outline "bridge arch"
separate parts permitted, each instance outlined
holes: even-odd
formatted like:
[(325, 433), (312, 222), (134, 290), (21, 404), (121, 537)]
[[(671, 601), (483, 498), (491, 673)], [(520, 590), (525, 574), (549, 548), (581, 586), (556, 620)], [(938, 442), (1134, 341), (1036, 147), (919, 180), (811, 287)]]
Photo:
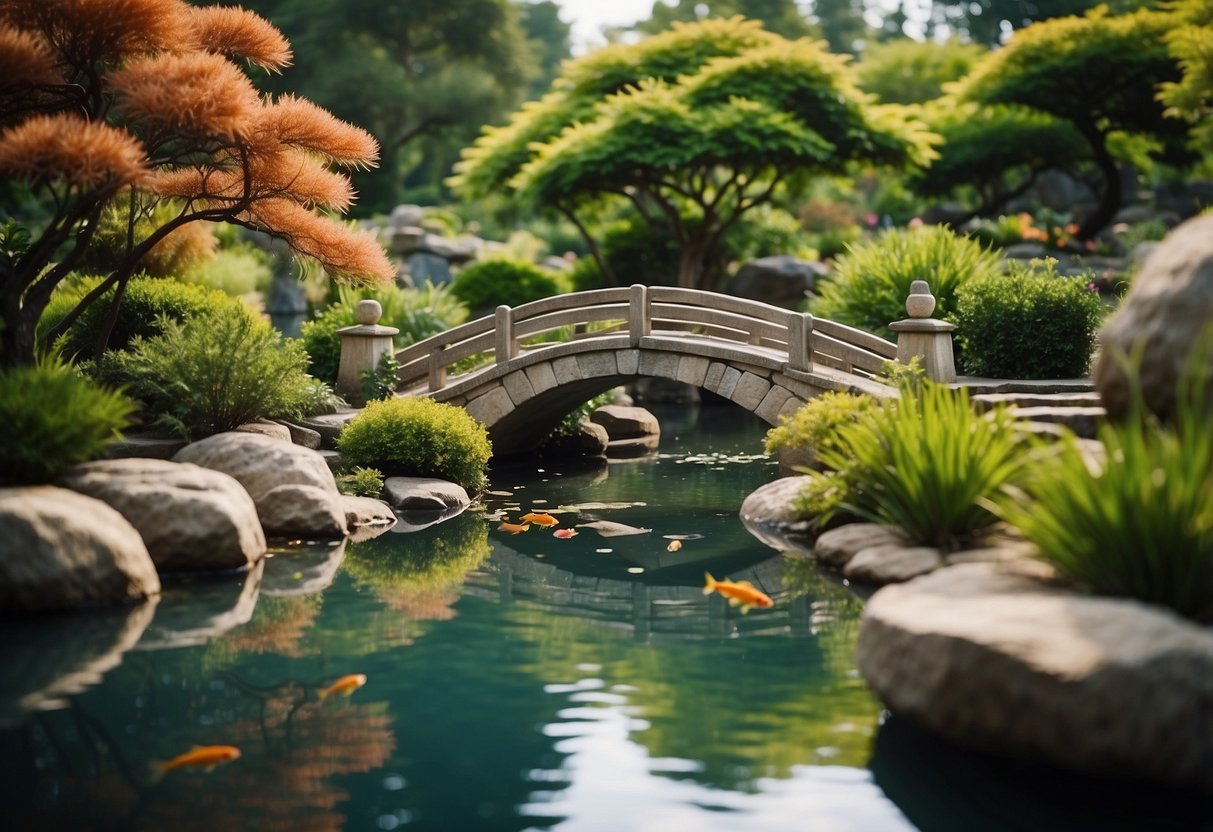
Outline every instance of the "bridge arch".
[[(424, 395), (463, 407), (488, 427), (496, 455), (530, 452), (573, 409), (601, 392), (642, 377), (667, 379), (696, 386), (726, 398), (773, 425), (824, 390), (846, 390), (888, 396), (894, 391), (870, 379), (884, 361), (897, 356), (894, 344), (853, 328), (765, 304), (710, 292), (636, 285), (632, 287), (566, 294), (517, 307), (499, 307), (495, 313), (398, 351), (400, 393)], [(451, 368), (491, 352), (493, 361), (456, 375)], [(545, 341), (560, 330), (565, 340)]]

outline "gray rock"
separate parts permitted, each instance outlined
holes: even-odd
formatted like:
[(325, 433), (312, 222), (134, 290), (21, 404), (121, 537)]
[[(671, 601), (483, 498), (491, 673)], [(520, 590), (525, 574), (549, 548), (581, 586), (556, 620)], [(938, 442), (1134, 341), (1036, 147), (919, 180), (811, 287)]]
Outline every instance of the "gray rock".
[(862, 549), (849, 559), (843, 569), (843, 576), (851, 580), (880, 585), (907, 581), (933, 571), (944, 564), (940, 550), (932, 547), (908, 546), (901, 544), (883, 544)]
[(590, 421), (603, 427), (612, 441), (618, 440), (660, 435), (660, 425), (656, 417), (646, 409), (639, 407), (629, 407), (617, 405), (606, 405), (595, 410), (590, 417)]
[(302, 420), (302, 426), (315, 431), (320, 434), (322, 448), (332, 450), (336, 448), (336, 440), (348, 422), (358, 415), (362, 411), (352, 408), (344, 408), (330, 414), (318, 414)]
[(177, 438), (171, 438), (125, 434), (122, 440), (111, 444), (106, 449), (106, 457), (111, 458), (125, 458), (170, 459), (188, 443), (184, 440)]
[(390, 526), (396, 522), (397, 518), (391, 507), (383, 500), (367, 497), (343, 495), (341, 499), (341, 503), (345, 513), (346, 524), (351, 530), (357, 527), (370, 525), (379, 526)]
[(107, 503), (136, 528), (159, 571), (219, 570), (245, 568), (263, 557), (267, 550), (256, 506), (243, 487), (231, 476), (195, 465), (150, 459), (124, 459), (91, 462), (71, 468), (60, 479), (61, 485)]
[[(1099, 334), (1101, 348), (1094, 371), (1095, 384), (1110, 417), (1118, 420), (1129, 413), (1134, 388), (1118, 356), (1134, 355), (1140, 349), (1140, 389), (1148, 408), (1165, 419), (1174, 415), (1177, 383), (1186, 364), (1193, 359), (1205, 370), (1206, 406), (1213, 402), (1213, 376), (1206, 371), (1213, 359), (1213, 342), (1200, 340), (1213, 318), (1213, 215), (1202, 215), (1186, 222), (1166, 237), (1144, 264), (1116, 313), (1108, 319)], [(1204, 351), (1193, 358), (1195, 347)]]
[(321, 437), (318, 431), (283, 420), (275, 420), (277, 424), (284, 426), (289, 431), (290, 441), (296, 444), (309, 449), (316, 450), (320, 449), (321, 445)]
[(815, 291), (817, 280), (828, 274), (828, 268), (823, 263), (801, 260), (789, 255), (777, 255), (760, 258), (744, 264), (726, 286), (725, 291), (729, 294), (789, 308), (793, 308), (804, 302), (807, 293)]
[(276, 487), (263, 494), (257, 506), (262, 525), (267, 535), (328, 539), (344, 537), (347, 530), (343, 495), (336, 495), (326, 490), (310, 485), (288, 483)]
[(577, 524), (576, 528), (585, 528), (595, 530), (601, 537), (610, 537), (631, 536), (650, 533), (651, 529), (632, 526), (612, 521), (599, 520), (590, 522)]
[(290, 430), (280, 423), (264, 421), (256, 421), (237, 426), (234, 431), (263, 435), (280, 441), (293, 442)]
[(906, 537), (899, 529), (887, 525), (871, 523), (852, 523), (825, 532), (819, 536), (814, 545), (814, 553), (817, 558), (828, 565), (839, 568), (844, 567), (860, 550), (883, 545), (906, 545)]
[(1099, 406), (1087, 407), (1038, 406), (1034, 407), (1016, 407), (1014, 414), (1017, 418), (1030, 422), (1063, 425), (1078, 436), (1087, 439), (1093, 439), (1097, 436), (1099, 427), (1105, 422), (1107, 414), (1104, 408)]
[(443, 512), (453, 509), (461, 510), (472, 502), (465, 489), (457, 484), (434, 478), (404, 477), (390, 477), (385, 480), (384, 493), (390, 506), (409, 511), (431, 511)]
[(122, 515), (102, 502), (63, 488), (43, 486), (0, 489), (0, 613), (13, 614), (66, 610), (85, 605), (121, 603), (157, 594), (161, 590), (157, 571), (139, 533)]
[(961, 744), (1098, 774), (1155, 781), (1213, 792), (1213, 633), (1162, 609), (1128, 600), (1081, 596), (994, 564), (968, 564), (944, 568), (912, 582), (882, 588), (867, 602), (862, 621), (857, 654), (859, 667), (870, 686), (893, 711)]
[(747, 524), (757, 524), (784, 527), (799, 524), (802, 520), (791, 510), (792, 503), (809, 481), (809, 477), (801, 475), (781, 478), (761, 486), (746, 497), (739, 511), (741, 519)]

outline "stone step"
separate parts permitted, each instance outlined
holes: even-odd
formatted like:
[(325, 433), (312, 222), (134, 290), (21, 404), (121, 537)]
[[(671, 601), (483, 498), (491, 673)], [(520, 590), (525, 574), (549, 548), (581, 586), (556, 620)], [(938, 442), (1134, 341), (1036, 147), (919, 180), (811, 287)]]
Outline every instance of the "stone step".
[(1027, 407), (1014, 409), (1014, 414), (1018, 419), (1031, 423), (1046, 423), (1063, 425), (1073, 431), (1077, 436), (1091, 440), (1097, 436), (1099, 426), (1106, 420), (1106, 411), (1101, 407)]
[(1020, 393), (1008, 392), (1004, 393), (978, 394), (970, 397), (974, 407), (984, 411), (1000, 404), (1022, 408), (1043, 407), (1103, 407), (1098, 393), (1093, 392), (1039, 393), (1034, 392)]

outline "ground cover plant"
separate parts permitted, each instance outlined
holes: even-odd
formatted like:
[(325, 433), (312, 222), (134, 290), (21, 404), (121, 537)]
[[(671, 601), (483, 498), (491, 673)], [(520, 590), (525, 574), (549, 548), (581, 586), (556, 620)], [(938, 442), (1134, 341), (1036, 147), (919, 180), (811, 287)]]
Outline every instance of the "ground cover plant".
[(487, 485), (486, 470), (492, 451), (486, 428), (461, 408), (420, 397), (369, 402), (361, 414), (350, 421), (336, 442), (348, 466), (374, 467), (387, 476), (435, 477), (456, 483), (473, 493), (481, 492)]
[(890, 323), (906, 318), (905, 303), (913, 280), (926, 280), (937, 301), (934, 317), (951, 321), (955, 313), (957, 289), (969, 281), (995, 273), (1000, 266), (998, 257), (973, 240), (958, 235), (943, 226), (923, 226), (918, 228), (891, 229), (853, 245), (837, 260), (830, 278), (818, 283), (819, 296), (810, 302), (810, 311), (815, 315), (851, 325), (893, 340), (896, 336), (887, 328)]
[(997, 503), (999, 512), (1039, 548), (1041, 557), (1081, 588), (1100, 595), (1123, 596), (1169, 607), (1186, 616), (1205, 621), (1213, 617), (1213, 433), (1208, 430), (1208, 412), (1195, 396), (1182, 396), (1174, 426), (1162, 426), (1141, 407), (1123, 424), (1106, 424), (1098, 433), (1106, 451), (1094, 458), (1073, 435), (1067, 437), (1033, 466), (1031, 478), (1019, 489), (1013, 489)]
[(1056, 261), (1008, 262), (1006, 273), (985, 275), (958, 288), (955, 321), (964, 370), (971, 375), (998, 378), (1044, 379), (1082, 377), (1088, 373), (1097, 330), (1105, 308), (1093, 283), (1085, 276), (1066, 277), (1056, 273)]
[(119, 432), (130, 424), (136, 404), (123, 394), (103, 387), (61, 361), (48, 359), (34, 365), (0, 370), (0, 485), (32, 484), (49, 482), (71, 465), (102, 456), (107, 445), (119, 439)]

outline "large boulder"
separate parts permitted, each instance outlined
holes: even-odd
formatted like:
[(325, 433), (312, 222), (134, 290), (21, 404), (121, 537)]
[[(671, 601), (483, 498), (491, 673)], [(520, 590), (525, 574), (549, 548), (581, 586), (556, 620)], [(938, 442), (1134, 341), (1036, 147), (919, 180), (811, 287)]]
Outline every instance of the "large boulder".
[(120, 603), (154, 595), (160, 591), (159, 576), (140, 534), (124, 517), (105, 503), (66, 489), (44, 486), (0, 489), (0, 614), (58, 611), (88, 605)]
[(818, 279), (828, 274), (828, 269), (823, 263), (801, 260), (789, 255), (774, 255), (760, 258), (744, 264), (726, 286), (726, 292), (733, 295), (789, 308), (798, 308), (805, 300), (807, 293), (814, 291)]
[(61, 485), (99, 500), (114, 508), (136, 528), (159, 571), (219, 570), (245, 568), (265, 556), (266, 542), (254, 503), (240, 483), (223, 473), (191, 464), (152, 459), (99, 460), (73, 467), (60, 478)]
[[(177, 462), (188, 462), (225, 473), (236, 479), (246, 490), (256, 506), (263, 528), (270, 535), (343, 536), (345, 530), (344, 511), (332, 472), (323, 458), (318, 452), (290, 443), (251, 433), (227, 432), (212, 436), (184, 447), (174, 458)], [(291, 506), (290, 501), (297, 498), (306, 504)], [(284, 490), (282, 486), (302, 486), (306, 488)]]
[(404, 511), (430, 511), (445, 512), (449, 510), (461, 511), (470, 504), (471, 500), (466, 490), (460, 485), (436, 478), (406, 477), (388, 477), (384, 483), (384, 494), (389, 504)]
[(741, 520), (750, 533), (765, 544), (779, 551), (806, 554), (812, 549), (807, 537), (811, 524), (798, 516), (792, 509), (793, 503), (809, 479), (806, 475), (780, 478), (761, 486), (745, 498), (739, 512)]
[(1213, 792), (1213, 633), (1162, 609), (1128, 600), (1080, 596), (1005, 564), (973, 563), (948, 567), (921, 578), (878, 590), (865, 607), (857, 653), (858, 665), (867, 682), (893, 711), (954, 741), (998, 753), (1039, 760), (1090, 773), (1144, 779)]
[(644, 408), (632, 406), (606, 405), (595, 410), (590, 417), (591, 422), (602, 426), (606, 430), (611, 441), (644, 437), (660, 436), (660, 423), (652, 413)]
[[(1095, 383), (1110, 418), (1121, 418), (1129, 411), (1134, 387), (1120, 358), (1135, 355), (1140, 348), (1140, 389), (1148, 408), (1166, 419), (1174, 413), (1177, 382), (1189, 360), (1196, 360), (1207, 388), (1213, 376), (1208, 369), (1213, 358), (1213, 341), (1200, 339), (1213, 321), (1213, 215), (1203, 215), (1183, 223), (1149, 255), (1118, 310), (1100, 330), (1101, 351), (1094, 370)], [(1196, 345), (1204, 351), (1197, 357), (1191, 356)]]

